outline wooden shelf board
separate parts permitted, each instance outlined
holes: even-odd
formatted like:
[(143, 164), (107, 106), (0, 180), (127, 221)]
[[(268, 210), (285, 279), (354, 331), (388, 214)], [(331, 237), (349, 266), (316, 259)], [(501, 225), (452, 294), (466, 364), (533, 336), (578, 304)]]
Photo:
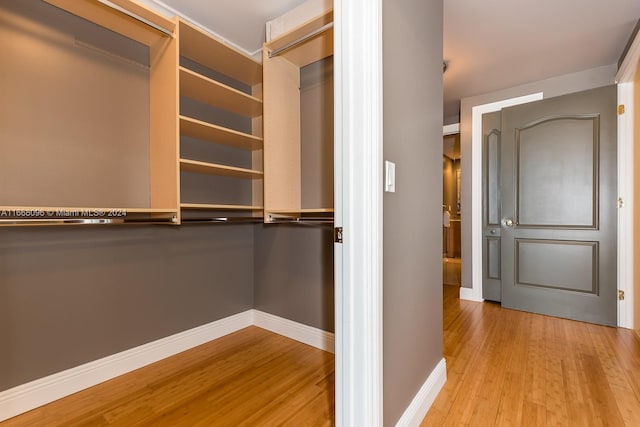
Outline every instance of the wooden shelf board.
[(182, 135), (198, 139), (227, 145), (247, 150), (260, 150), (263, 146), (263, 139), (259, 137), (248, 134), (209, 123), (185, 116), (180, 116), (180, 133)]
[(180, 167), (181, 171), (217, 175), (248, 179), (263, 179), (263, 172), (255, 170), (235, 167), (198, 161), (187, 159), (180, 159)]
[(172, 213), (176, 212), (176, 209), (142, 208), (118, 207), (96, 207), (74, 206), (8, 206), (0, 206), (0, 214), (4, 211), (27, 210), (42, 210), (46, 211), (67, 210), (71, 211), (92, 210), (124, 210), (131, 213)]
[[(150, 47), (155, 45), (160, 40), (169, 37), (137, 19), (127, 15), (116, 9), (96, 1), (44, 0), (61, 9), (129, 38), (137, 41)], [(147, 8), (129, 0), (114, 0), (114, 4), (139, 16), (172, 33), (175, 26), (172, 21), (159, 15)]]
[(312, 208), (310, 209), (285, 210), (268, 210), (268, 213), (288, 215), (289, 214), (304, 214), (327, 213), (333, 213), (335, 208)]
[(188, 97), (242, 116), (253, 118), (261, 116), (263, 107), (260, 99), (244, 93), (240, 91), (197, 73), (184, 67), (179, 67), (180, 91), (180, 95)]
[(180, 55), (184, 56), (209, 68), (217, 71), (239, 81), (252, 86), (262, 82), (262, 65), (257, 61), (222, 41), (217, 39), (198, 28), (180, 19), (179, 25)]
[(188, 203), (181, 203), (180, 206), (183, 209), (208, 210), (248, 210), (252, 211), (257, 210), (262, 210), (264, 206), (238, 205), (212, 204)]

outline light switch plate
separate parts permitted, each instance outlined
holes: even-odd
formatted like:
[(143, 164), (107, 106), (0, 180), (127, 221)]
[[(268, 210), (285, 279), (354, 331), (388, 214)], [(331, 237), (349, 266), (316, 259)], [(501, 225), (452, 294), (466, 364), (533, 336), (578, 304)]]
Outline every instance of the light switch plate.
[(389, 161), (385, 161), (385, 192), (395, 192), (395, 163)]

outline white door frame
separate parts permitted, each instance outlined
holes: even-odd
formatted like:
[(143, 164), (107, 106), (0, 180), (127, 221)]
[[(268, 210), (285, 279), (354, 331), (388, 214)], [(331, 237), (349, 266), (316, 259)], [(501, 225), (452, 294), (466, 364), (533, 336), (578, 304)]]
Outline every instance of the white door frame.
[(343, 244), (335, 244), (335, 322), (336, 344), (336, 426), (381, 426), (383, 405), (382, 378), (382, 187), (382, 0), (334, 0), (335, 165), (335, 227), (344, 227)]
[(460, 287), (460, 298), (473, 301), (483, 301), (482, 292), (483, 275), (482, 242), (482, 130), (482, 114), (498, 111), (504, 108), (543, 99), (543, 92), (531, 94), (472, 107), (472, 129), (471, 152), (471, 213), (472, 277), (472, 288)]
[(618, 326), (632, 329), (635, 325), (634, 306), (634, 248), (633, 239), (635, 232), (633, 223), (634, 207), (633, 195), (634, 191), (634, 108), (640, 108), (640, 106), (634, 106), (634, 81), (640, 59), (640, 34), (638, 34), (633, 41), (616, 75), (616, 83), (618, 83), (618, 103), (625, 106), (625, 113), (618, 116), (618, 194), (623, 203), (618, 212), (618, 289), (624, 292), (625, 300), (619, 300), (618, 309)]

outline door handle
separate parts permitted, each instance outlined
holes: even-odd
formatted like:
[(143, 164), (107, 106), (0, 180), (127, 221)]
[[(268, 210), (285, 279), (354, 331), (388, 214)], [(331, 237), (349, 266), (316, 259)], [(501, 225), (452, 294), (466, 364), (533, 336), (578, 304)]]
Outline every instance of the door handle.
[(508, 218), (503, 220), (503, 224), (508, 227), (513, 227), (514, 225), (514, 223), (512, 219)]

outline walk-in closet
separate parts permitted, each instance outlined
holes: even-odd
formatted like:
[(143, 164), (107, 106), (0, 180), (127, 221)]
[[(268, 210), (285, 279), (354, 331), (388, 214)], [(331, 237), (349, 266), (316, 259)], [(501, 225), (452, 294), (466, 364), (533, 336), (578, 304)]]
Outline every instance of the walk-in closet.
[[(13, 0), (0, 2), (0, 242), (0, 421), (12, 418), (7, 425), (101, 422), (105, 425), (163, 420), (262, 419), (303, 422), (310, 413), (333, 417), (333, 334), (334, 330), (333, 229), (333, 16), (331, 2), (311, 1), (265, 24), (270, 29), (261, 54), (251, 56), (183, 17), (169, 17), (132, 0)], [(190, 382), (172, 382), (170, 371), (184, 371)], [(131, 401), (129, 405), (104, 406), (109, 398)], [(233, 402), (248, 401), (239, 416)], [(183, 408), (191, 408), (191, 418), (181, 418)]]

